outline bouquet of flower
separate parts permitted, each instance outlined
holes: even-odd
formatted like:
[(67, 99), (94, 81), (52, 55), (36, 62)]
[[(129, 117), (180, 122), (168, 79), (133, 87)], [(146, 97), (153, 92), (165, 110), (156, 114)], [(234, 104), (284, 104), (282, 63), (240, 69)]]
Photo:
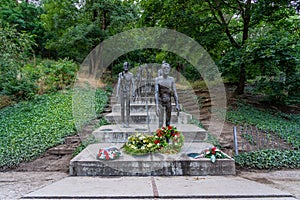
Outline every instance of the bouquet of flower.
[(186, 154), (189, 156), (196, 159), (201, 158), (210, 158), (211, 162), (215, 163), (216, 159), (220, 159), (229, 158), (229, 157), (216, 147), (211, 147), (206, 149), (200, 153), (192, 153)]
[(211, 162), (213, 162), (213, 164), (216, 160), (217, 159), (223, 159), (228, 157), (220, 150), (216, 147), (213, 147), (205, 149), (203, 153), (205, 158), (210, 158)]
[(120, 157), (121, 153), (119, 149), (115, 147), (111, 147), (107, 148), (103, 148), (99, 149), (99, 151), (97, 155), (97, 159), (102, 160), (114, 160)]

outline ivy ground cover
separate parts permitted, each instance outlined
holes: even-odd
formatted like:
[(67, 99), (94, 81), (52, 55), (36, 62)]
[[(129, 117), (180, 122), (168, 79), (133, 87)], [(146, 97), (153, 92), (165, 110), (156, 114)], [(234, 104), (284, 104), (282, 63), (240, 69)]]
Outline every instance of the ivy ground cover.
[[(16, 166), (21, 162), (31, 160), (39, 156), (49, 148), (64, 142), (63, 141), (65, 136), (76, 134), (72, 110), (72, 91), (66, 91), (40, 96), (31, 101), (20, 103), (0, 110), (0, 170)], [(99, 108), (95, 110), (102, 110), (106, 104), (108, 98), (106, 92), (101, 91), (96, 93), (99, 96), (101, 96), (100, 101), (95, 105)]]

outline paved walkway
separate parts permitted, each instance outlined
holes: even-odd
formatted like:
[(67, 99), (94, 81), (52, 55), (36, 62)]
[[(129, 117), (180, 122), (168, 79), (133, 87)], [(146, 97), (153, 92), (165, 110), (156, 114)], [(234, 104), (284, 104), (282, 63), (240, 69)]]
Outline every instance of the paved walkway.
[(276, 171), (267, 173), (245, 172), (240, 173), (239, 176), (194, 176), (160, 177), (71, 177), (66, 174), (57, 172), (12, 172), (0, 173), (0, 199), (17, 199), (21, 198), (28, 199), (120, 199), (201, 199), (212, 199), (259, 200), (270, 200), (274, 199), (279, 200), (293, 200), (300, 199), (300, 170), (291, 170), (289, 171)]
[(27, 198), (36, 198), (51, 199), (55, 198), (78, 199), (102, 199), (106, 198), (117, 199), (126, 199), (124, 198), (140, 199), (169, 198), (167, 199), (182, 198), (208, 199), (241, 198), (278, 198), (293, 199), (291, 194), (270, 187), (265, 185), (238, 177), (232, 176), (225, 176), (183, 177), (179, 177), (116, 177), (112, 178), (90, 177), (68, 177), (46, 187), (24, 196)]

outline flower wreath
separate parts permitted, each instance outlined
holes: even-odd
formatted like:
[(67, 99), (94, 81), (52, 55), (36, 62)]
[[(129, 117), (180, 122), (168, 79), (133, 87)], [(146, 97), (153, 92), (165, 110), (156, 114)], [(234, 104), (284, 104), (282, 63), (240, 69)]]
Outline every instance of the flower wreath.
[(142, 155), (147, 154), (153, 152), (169, 153), (170, 154), (178, 153), (183, 145), (184, 139), (183, 135), (175, 128), (177, 127), (169, 126), (167, 127), (161, 127), (163, 128), (157, 130), (153, 135), (147, 135), (139, 133), (136, 134), (129, 137), (127, 142), (122, 147), (126, 153), (133, 155)]
[(128, 138), (128, 142), (125, 143), (122, 148), (123, 148), (126, 153), (134, 155), (142, 155), (153, 152), (157, 150), (157, 146), (155, 145), (153, 136), (138, 133), (135, 135), (133, 135)]
[(178, 131), (176, 127), (172, 126), (168, 126), (166, 127), (162, 127), (161, 129), (157, 129), (156, 133), (154, 135), (155, 140), (154, 142), (160, 146), (160, 152), (165, 153), (173, 154), (178, 153), (183, 145), (184, 140), (184, 136), (182, 135), (180, 131)]

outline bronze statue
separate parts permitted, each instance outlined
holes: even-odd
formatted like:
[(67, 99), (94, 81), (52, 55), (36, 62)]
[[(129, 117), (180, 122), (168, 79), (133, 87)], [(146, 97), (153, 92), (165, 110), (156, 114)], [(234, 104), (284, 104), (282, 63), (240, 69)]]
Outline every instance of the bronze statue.
[(155, 81), (155, 93), (156, 109), (156, 113), (159, 118), (159, 127), (160, 129), (163, 125), (164, 114), (166, 117), (165, 126), (169, 126), (170, 124), (172, 107), (171, 102), (171, 97), (173, 96), (174, 97), (177, 113), (180, 109), (178, 101), (178, 97), (175, 83), (174, 78), (169, 76), (170, 69), (170, 65), (168, 63), (164, 62), (163, 61), (161, 69), (162, 75), (156, 78)]
[[(120, 74), (119, 72), (118, 80), (116, 97), (119, 98), (120, 96), (121, 112), (121, 116), (122, 126), (127, 128), (128, 126), (129, 128), (130, 114), (130, 100), (132, 95), (133, 99), (135, 96), (135, 92), (134, 94), (135, 89), (134, 80), (134, 76), (132, 73), (128, 71), (130, 66), (128, 62), (125, 62), (123, 65), (123, 70)], [(126, 111), (126, 123), (125, 120), (125, 109)]]

